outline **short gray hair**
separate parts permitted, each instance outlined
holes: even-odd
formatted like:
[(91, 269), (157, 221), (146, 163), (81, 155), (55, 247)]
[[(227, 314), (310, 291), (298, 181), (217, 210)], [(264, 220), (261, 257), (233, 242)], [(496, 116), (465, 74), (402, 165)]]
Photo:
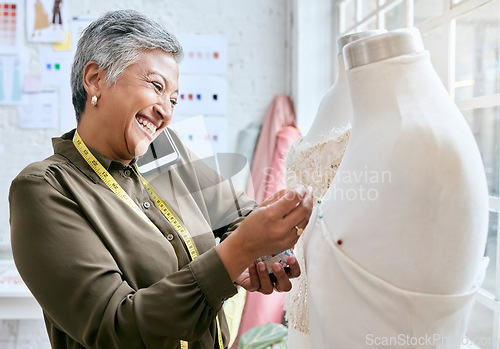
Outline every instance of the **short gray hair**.
[(111, 86), (116, 82), (126, 68), (137, 61), (143, 51), (148, 50), (160, 49), (171, 54), (178, 64), (183, 58), (183, 49), (176, 37), (167, 30), (160, 24), (150, 19), (144, 15), (134, 10), (118, 10), (108, 12), (93, 22), (84, 30), (80, 39), (79, 39), (71, 74), (72, 99), (77, 121), (78, 123), (85, 108), (87, 96), (83, 83), (83, 71), (87, 63), (94, 61), (98, 63), (101, 69), (106, 70), (106, 82)]

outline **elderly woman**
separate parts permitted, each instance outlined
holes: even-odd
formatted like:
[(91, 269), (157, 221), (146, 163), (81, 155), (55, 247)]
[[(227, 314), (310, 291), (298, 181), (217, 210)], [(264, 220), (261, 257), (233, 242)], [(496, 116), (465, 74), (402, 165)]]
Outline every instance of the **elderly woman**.
[[(12, 249), (18, 270), (42, 308), (51, 343), (54, 348), (222, 348), (228, 344), (229, 335), (222, 308), (223, 301), (236, 293), (235, 282), (248, 290), (266, 293), (290, 290), (290, 279), (301, 273), (295, 259), (289, 257), (290, 270), (288, 274), (279, 263), (272, 266), (277, 280), (273, 285), (265, 265), (253, 263), (258, 257), (291, 248), (308, 221), (311, 210), (311, 191), (303, 187), (279, 192), (258, 207), (242, 193), (234, 193), (229, 184), (203, 164), (173, 135), (182, 159), (149, 184), (137, 171), (136, 160), (168, 125), (178, 98), (178, 64), (183, 51), (176, 39), (158, 24), (134, 11), (114, 11), (106, 14), (91, 24), (80, 38), (72, 71), (73, 102), (78, 120), (77, 129), (53, 140), (54, 156), (26, 167), (12, 182), (10, 194)], [(214, 237), (219, 237), (222, 241), (216, 246)]]

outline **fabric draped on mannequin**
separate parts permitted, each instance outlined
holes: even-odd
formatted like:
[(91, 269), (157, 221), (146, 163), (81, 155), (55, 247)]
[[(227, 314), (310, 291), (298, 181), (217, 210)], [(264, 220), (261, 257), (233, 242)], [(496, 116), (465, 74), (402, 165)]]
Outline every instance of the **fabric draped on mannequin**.
[[(325, 194), (337, 172), (345, 152), (349, 139), (351, 128), (350, 124), (344, 127), (332, 129), (329, 134), (319, 139), (314, 143), (305, 141), (302, 137), (292, 144), (285, 160), (286, 172), (286, 184), (288, 188), (301, 184), (313, 187), (314, 203), (315, 207), (319, 198)], [(307, 335), (309, 334), (309, 319), (307, 305), (307, 278), (303, 247), (304, 241), (301, 237), (295, 247), (295, 254), (301, 268), (301, 275), (297, 278), (292, 280), (292, 289), (286, 294), (284, 306), (288, 327)]]

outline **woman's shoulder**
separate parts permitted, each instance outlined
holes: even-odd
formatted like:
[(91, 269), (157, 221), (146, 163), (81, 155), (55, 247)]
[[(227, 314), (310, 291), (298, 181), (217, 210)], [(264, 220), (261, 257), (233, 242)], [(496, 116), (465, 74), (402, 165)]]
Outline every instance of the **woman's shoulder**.
[(50, 170), (54, 167), (60, 166), (64, 164), (69, 162), (69, 160), (59, 154), (55, 154), (43, 160), (31, 163), (21, 170), (18, 175), (14, 178), (13, 182), (16, 181), (27, 178), (44, 178), (48, 173), (53, 172)]

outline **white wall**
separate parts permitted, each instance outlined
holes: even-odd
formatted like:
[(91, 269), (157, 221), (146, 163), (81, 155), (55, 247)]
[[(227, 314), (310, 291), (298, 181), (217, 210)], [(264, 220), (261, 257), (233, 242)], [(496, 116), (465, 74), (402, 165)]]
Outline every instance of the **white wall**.
[[(235, 151), (237, 133), (253, 121), (262, 121), (269, 104), (275, 95), (289, 92), (287, 73), (288, 69), (287, 29), (288, 9), (287, 0), (254, 0), (250, 1), (212, 0), (195, 1), (135, 0), (87, 0), (71, 1), (67, 0), (63, 3), (68, 6), (69, 16), (97, 16), (105, 11), (123, 8), (134, 8), (166, 24), (177, 34), (210, 34), (225, 35), (228, 43), (228, 111), (227, 115), (228, 127), (228, 151)], [(0, 157), (3, 167), (0, 173), (0, 244), (3, 240), (3, 257), (9, 253), (6, 243), (9, 239), (8, 210), (8, 190), (11, 181), (20, 170), (30, 162), (42, 159), (52, 154), (50, 138), (60, 134), (59, 130), (22, 130), (18, 128), (18, 113), (15, 107), (0, 106)], [(0, 348), (48, 348), (42, 321), (23, 321), (0, 321)], [(29, 73), (36, 74), (38, 67), (37, 49), (39, 44), (24, 43), (22, 55), (29, 59)]]

